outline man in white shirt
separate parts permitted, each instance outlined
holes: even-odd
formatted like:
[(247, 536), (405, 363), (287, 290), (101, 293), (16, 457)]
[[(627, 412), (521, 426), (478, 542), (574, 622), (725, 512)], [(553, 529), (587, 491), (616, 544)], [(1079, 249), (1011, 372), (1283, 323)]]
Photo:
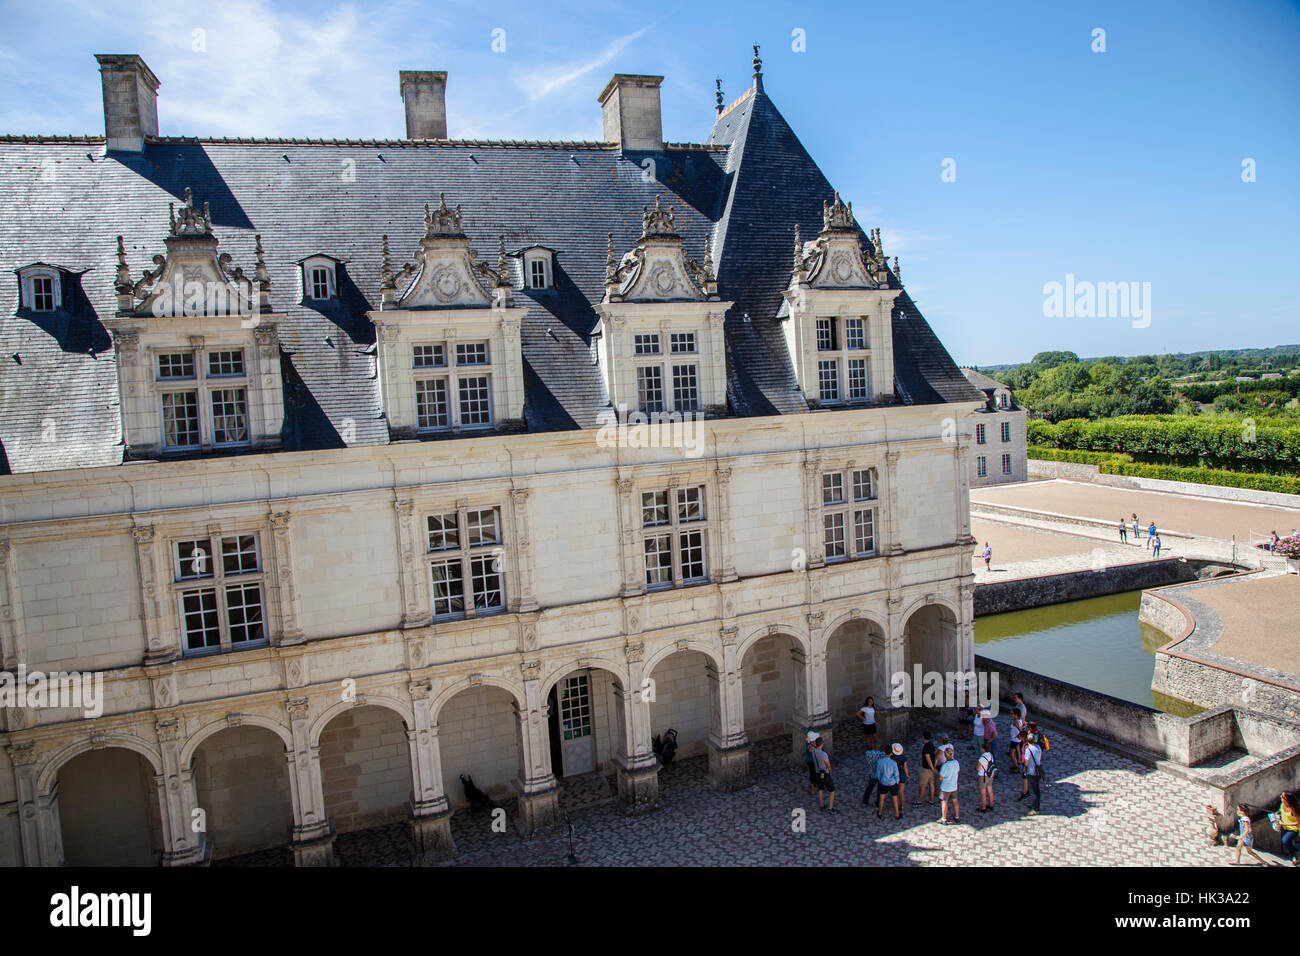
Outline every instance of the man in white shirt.
[(1021, 693), (1016, 693), (1015, 696), (1016, 705), (1020, 710), (1020, 716), (1022, 721), (1028, 722), (1029, 718), (1028, 711)]
[(1041, 800), (1040, 779), (1040, 772), (1042, 752), (1033, 735), (1027, 735), (1023, 751), (1024, 765), (1024, 775), (1031, 797), (1031, 807), (1027, 815), (1038, 815)]

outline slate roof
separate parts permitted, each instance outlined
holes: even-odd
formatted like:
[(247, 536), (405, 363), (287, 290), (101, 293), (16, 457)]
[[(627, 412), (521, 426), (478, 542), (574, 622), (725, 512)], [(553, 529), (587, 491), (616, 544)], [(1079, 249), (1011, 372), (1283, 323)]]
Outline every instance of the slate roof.
[[(103, 137), (0, 137), (0, 269), (14, 277), (0, 284), (0, 474), (121, 463), (123, 448), (114, 353), (101, 319), (114, 313), (115, 235), (123, 235), (133, 277), (164, 251), (169, 202), (181, 203), (189, 186), (198, 205), (207, 201), (220, 248), (252, 274), (254, 233), (262, 234), (274, 311), (288, 313), (280, 331), (286, 402), (285, 450), (388, 442), (376, 376), (375, 333), (364, 312), (379, 307), (379, 237), (388, 233), (395, 267), (410, 257), (423, 231), (423, 206), (442, 192), (463, 210), (465, 228), (481, 261), (494, 262), (500, 233), (511, 251), (538, 244), (555, 250), (553, 290), (524, 290), (519, 260), (513, 259), (516, 303), (529, 306), (522, 323), (526, 424), (531, 431), (591, 428), (608, 400), (590, 339), (603, 289), (607, 232), (613, 232), (618, 256), (632, 248), (641, 231), (641, 208), (660, 197), (678, 207), (676, 219), (689, 258), (702, 259), (705, 234), (712, 234), (720, 298), (736, 302), (725, 319), (730, 414), (745, 416), (805, 412), (776, 316), (789, 278), (795, 221), (807, 237), (815, 236), (833, 189), (765, 93), (752, 91), (720, 118), (704, 144), (670, 144), (658, 152), (622, 152), (613, 144), (149, 138), (142, 154), (102, 154)], [(908, 405), (980, 400), (901, 287), (893, 326), (897, 392)], [(50, 315), (19, 311), (16, 269), (41, 261), (58, 263), (74, 272), (64, 284), (64, 310)], [(297, 262), (317, 253), (340, 259), (337, 302), (304, 302)]]
[(1010, 398), (1011, 406), (1010, 410), (1019, 410), (1021, 407), (1016, 398), (1014, 390), (1008, 385), (974, 369), (961, 369), (965, 377), (975, 388), (982, 390), (987, 389), (1001, 389), (1006, 391)]

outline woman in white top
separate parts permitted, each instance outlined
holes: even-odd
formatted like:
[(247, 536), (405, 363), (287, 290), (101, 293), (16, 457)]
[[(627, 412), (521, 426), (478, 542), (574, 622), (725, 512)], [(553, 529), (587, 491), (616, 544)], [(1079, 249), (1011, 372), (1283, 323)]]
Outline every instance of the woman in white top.
[(874, 744), (876, 736), (876, 714), (873, 697), (869, 695), (858, 711), (858, 715), (862, 721), (865, 738), (868, 744)]

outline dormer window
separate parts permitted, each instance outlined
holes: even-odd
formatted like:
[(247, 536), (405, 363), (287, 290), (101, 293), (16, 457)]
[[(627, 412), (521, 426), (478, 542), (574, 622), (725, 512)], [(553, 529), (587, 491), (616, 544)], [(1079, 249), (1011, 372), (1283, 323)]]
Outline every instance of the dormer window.
[(303, 295), (305, 300), (324, 301), (337, 297), (336, 271), (337, 261), (330, 256), (318, 255), (302, 260)]
[(55, 267), (43, 265), (35, 265), (19, 271), (22, 307), (34, 312), (54, 312), (62, 307), (61, 271)]
[(525, 251), (523, 256), (525, 280), (527, 287), (532, 290), (540, 290), (554, 288), (552, 255), (551, 251), (543, 248), (535, 248)]
[(162, 446), (165, 451), (188, 451), (207, 445), (214, 447), (233, 447), (249, 444), (247, 386), (243, 349), (228, 349), (203, 352), (164, 352), (157, 354), (157, 380), (161, 406)]
[(868, 351), (866, 320), (861, 317), (818, 317), (816, 321), (817, 371), (818, 397), (821, 404), (835, 404), (871, 401), (873, 397), (868, 355), (858, 354)]
[[(449, 350), (446, 343), (421, 343), (413, 346), (412, 367), (414, 382), (416, 430), (428, 432), (492, 426), (494, 422), (493, 412), (491, 367), (488, 341), (454, 343), (454, 348)], [(454, 364), (448, 365), (449, 353), (454, 355)]]

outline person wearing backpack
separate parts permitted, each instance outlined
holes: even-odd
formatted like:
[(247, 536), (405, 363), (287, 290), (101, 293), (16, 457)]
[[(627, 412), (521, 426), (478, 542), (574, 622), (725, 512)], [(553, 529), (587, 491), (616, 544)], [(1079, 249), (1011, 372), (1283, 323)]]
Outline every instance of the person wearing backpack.
[(1034, 738), (1037, 745), (1041, 751), (1039, 761), (1038, 775), (1040, 782), (1040, 786), (1047, 786), (1047, 781), (1045, 770), (1045, 758), (1050, 749), (1050, 744), (1046, 735), (1042, 733), (1034, 722), (1030, 722), (1025, 725)]
[(1042, 752), (1033, 735), (1028, 735), (1023, 747), (1024, 777), (1027, 792), (1031, 797), (1031, 804), (1028, 815), (1038, 815), (1041, 806), (1040, 773)]
[(875, 771), (880, 789), (880, 793), (877, 817), (882, 819), (886, 796), (892, 796), (896, 820), (901, 818), (901, 810), (899, 792), (899, 783), (900, 779), (899, 766), (889, 754), (883, 754), (876, 764)]
[(977, 765), (977, 782), (980, 799), (980, 805), (976, 812), (991, 812), (994, 808), (993, 782), (997, 772), (994, 754), (990, 743), (986, 741), (984, 745), (982, 754)]

